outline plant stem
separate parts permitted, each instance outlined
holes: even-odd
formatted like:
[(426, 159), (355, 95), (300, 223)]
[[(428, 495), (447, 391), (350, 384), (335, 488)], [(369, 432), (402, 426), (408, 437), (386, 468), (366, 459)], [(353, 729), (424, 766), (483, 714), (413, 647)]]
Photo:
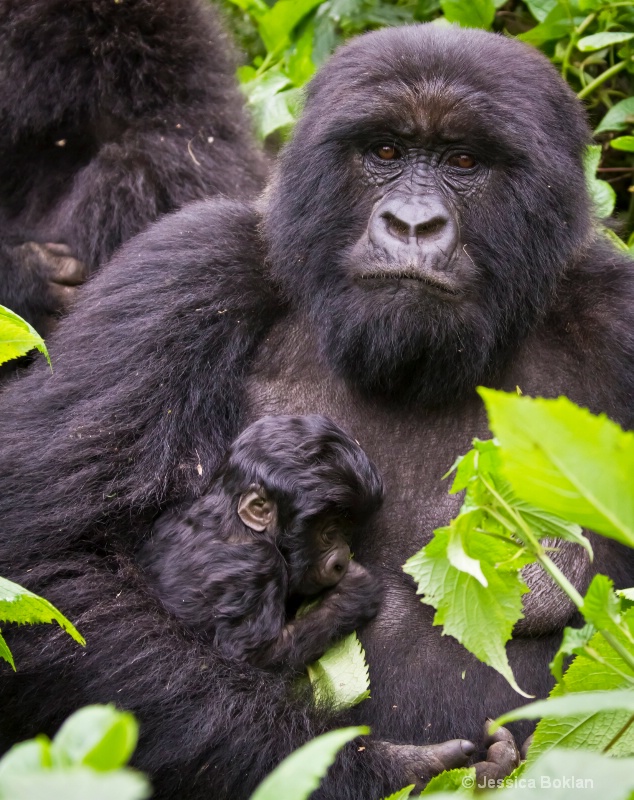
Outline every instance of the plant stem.
[(627, 67), (627, 61), (622, 61), (606, 70), (594, 80), (577, 93), (578, 99), (583, 99), (594, 91), (605, 82)]
[(605, 747), (602, 752), (607, 753), (618, 741), (624, 735), (634, 722), (634, 715), (632, 715), (625, 724), (615, 735), (612, 739)]
[(630, 668), (634, 671), (634, 655), (629, 652), (609, 631), (603, 630), (599, 630), (605, 640), (620, 656)]
[(596, 11), (587, 16), (577, 28), (572, 33), (562, 61), (562, 77), (566, 79), (568, 70), (570, 66), (570, 58), (582, 34), (596, 17)]

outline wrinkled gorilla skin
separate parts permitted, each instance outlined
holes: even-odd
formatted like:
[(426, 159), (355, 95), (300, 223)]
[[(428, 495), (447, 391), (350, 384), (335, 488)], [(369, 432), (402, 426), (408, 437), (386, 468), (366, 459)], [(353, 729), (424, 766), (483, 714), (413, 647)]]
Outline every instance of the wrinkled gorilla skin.
[[(215, 194), (250, 197), (262, 186), (264, 163), (249, 134), (250, 128), (234, 78), (230, 44), (217, 22), (215, 12), (201, 0), (0, 0), (0, 301), (47, 333), (51, 316), (64, 309), (73, 288), (113, 254), (115, 249), (164, 213), (173, 211), (187, 202)], [(71, 255), (86, 267), (53, 259), (24, 242), (63, 243)]]
[[(589, 135), (582, 108), (545, 59), (516, 41), (481, 32), (419, 26), (372, 33), (341, 49), (310, 85), (306, 109), (261, 207), (212, 200), (185, 208), (129, 242), (83, 292), (79, 305), (52, 341), (54, 375), (42, 364), (4, 395), (0, 468), (0, 572), (58, 603), (88, 638), (85, 651), (56, 630), (24, 629), (9, 632), (19, 673), (4, 676), (0, 690), (3, 744), (54, 727), (82, 703), (114, 701), (138, 714), (142, 732), (135, 764), (151, 772), (159, 797), (243, 798), (280, 758), (315, 734), (351, 719), (370, 723), (373, 739), (344, 750), (318, 795), (342, 800), (379, 797), (407, 783), (402, 767), (374, 739), (412, 744), (480, 736), (484, 719), (523, 702), (503, 680), (432, 626), (433, 611), (420, 603), (401, 567), (460, 506), (441, 477), (474, 436), (488, 437), (485, 415), (474, 388), (480, 384), (552, 397), (563, 394), (630, 427), (634, 409), (634, 280), (632, 263), (595, 232), (580, 163)], [(347, 716), (323, 716), (289, 693), (283, 678), (225, 660), (195, 640), (153, 601), (132, 556), (160, 511), (201, 495), (230, 441), (251, 422), (266, 414), (326, 414), (357, 440), (384, 476), (387, 496), (382, 511), (352, 551), (383, 583), (387, 592), (379, 616), (361, 633), (370, 665), (373, 697)], [(573, 610), (541, 574), (528, 575), (533, 591), (509, 651), (520, 686), (541, 697), (550, 687), (547, 665)], [(581, 591), (594, 570), (606, 571), (621, 585), (634, 583), (631, 552), (597, 538), (592, 568), (579, 548), (564, 543), (556, 559)], [(417, 236), (402, 236), (392, 217), (422, 208)], [(473, 169), (458, 168), (446, 153), (473, 155)], [(378, 162), (393, 144), (402, 158)], [(396, 195), (400, 205), (376, 216)]]

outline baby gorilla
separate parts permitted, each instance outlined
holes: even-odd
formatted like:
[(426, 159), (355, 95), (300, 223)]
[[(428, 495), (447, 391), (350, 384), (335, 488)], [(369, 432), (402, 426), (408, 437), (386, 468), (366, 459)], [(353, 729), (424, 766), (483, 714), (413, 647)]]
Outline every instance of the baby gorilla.
[[(211, 640), (225, 654), (265, 667), (287, 667), (299, 670), (322, 655), (333, 641), (349, 633), (376, 615), (380, 600), (380, 587), (365, 568), (350, 559), (350, 539), (381, 505), (384, 496), (381, 477), (360, 446), (329, 419), (316, 415), (304, 416), (267, 416), (252, 424), (235, 440), (212, 482), (210, 492), (187, 507), (163, 514), (155, 524), (152, 537), (140, 552), (140, 561), (163, 605), (191, 629)], [(289, 620), (289, 614), (303, 598), (323, 593), (321, 600), (302, 616)]]

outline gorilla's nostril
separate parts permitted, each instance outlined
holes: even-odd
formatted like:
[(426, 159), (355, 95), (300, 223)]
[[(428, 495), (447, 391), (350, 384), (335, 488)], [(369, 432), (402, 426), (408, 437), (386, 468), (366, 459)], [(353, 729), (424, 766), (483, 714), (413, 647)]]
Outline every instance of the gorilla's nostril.
[(390, 212), (384, 212), (381, 216), (385, 222), (388, 232), (393, 236), (404, 241), (408, 241), (410, 234), (410, 228), (409, 224), (401, 220)]
[(415, 234), (417, 239), (437, 233), (441, 232), (448, 222), (447, 218), (442, 216), (436, 216), (430, 220), (420, 223), (415, 226)]

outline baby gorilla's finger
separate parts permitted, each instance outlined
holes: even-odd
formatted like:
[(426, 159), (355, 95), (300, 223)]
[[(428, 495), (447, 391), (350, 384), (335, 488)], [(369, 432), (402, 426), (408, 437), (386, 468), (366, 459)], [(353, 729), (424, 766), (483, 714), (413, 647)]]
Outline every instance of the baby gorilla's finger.
[(47, 268), (51, 282), (68, 286), (78, 286), (85, 282), (88, 276), (86, 267), (82, 262), (72, 256), (68, 246), (58, 243), (34, 244), (39, 256)]
[(520, 750), (521, 759), (526, 760), (529, 749), (532, 743), (534, 738), (534, 734), (530, 734), (525, 740)]
[(495, 782), (509, 775), (520, 764), (520, 755), (513, 736), (508, 729), (501, 727), (491, 734), (490, 729), (491, 721), (487, 720), (485, 743), (488, 747), (486, 760), (475, 764), (477, 784), (480, 789), (489, 786), (494, 786)]
[(421, 790), (431, 778), (447, 770), (465, 766), (476, 748), (472, 741), (461, 739), (455, 739), (436, 744), (423, 746), (405, 745), (398, 745), (387, 743), (378, 743), (387, 750), (391, 759), (400, 764), (406, 777), (406, 782), (414, 784), (417, 790)]

